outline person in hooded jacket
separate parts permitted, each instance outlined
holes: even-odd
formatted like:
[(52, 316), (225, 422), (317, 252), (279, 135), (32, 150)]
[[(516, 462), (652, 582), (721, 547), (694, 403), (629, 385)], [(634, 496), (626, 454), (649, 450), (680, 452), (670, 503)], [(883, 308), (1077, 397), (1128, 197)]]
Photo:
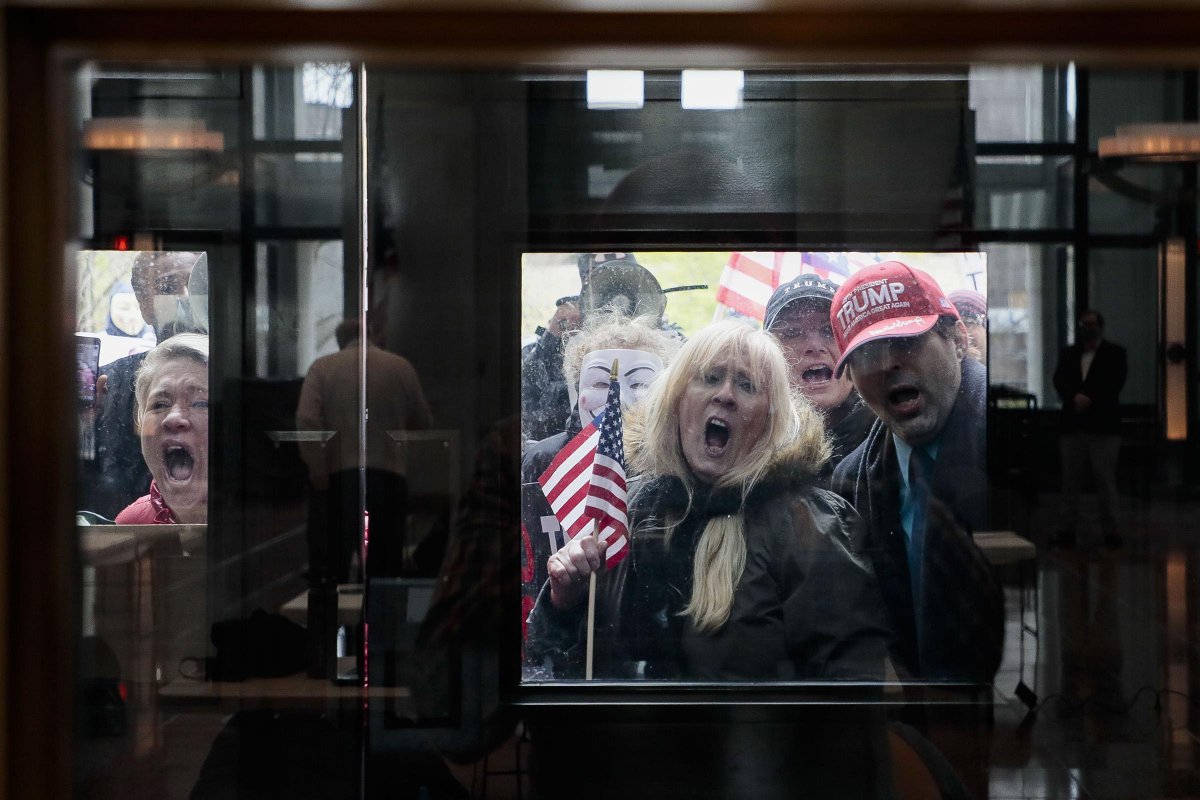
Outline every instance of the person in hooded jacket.
[(609, 570), (594, 538), (579, 535), (548, 560), (549, 579), (530, 618), (530, 635), (554, 653), (558, 677), (580, 677), (586, 639), (585, 609), (590, 575), (598, 572), (595, 629), (595, 677), (681, 680), (882, 679), (890, 632), (871, 568), (853, 554), (850, 544), (860, 520), (850, 504), (817, 486), (813, 478), (830, 452), (822, 424), (813, 407), (789, 386), (787, 363), (774, 338), (735, 319), (711, 325), (689, 341), (655, 384), (627, 429), (631, 470), (629, 555)]
[(154, 335), (153, 329), (142, 317), (136, 296), (130, 283), (122, 281), (115, 283), (109, 295), (109, 306), (104, 334), (115, 337), (151, 339)]

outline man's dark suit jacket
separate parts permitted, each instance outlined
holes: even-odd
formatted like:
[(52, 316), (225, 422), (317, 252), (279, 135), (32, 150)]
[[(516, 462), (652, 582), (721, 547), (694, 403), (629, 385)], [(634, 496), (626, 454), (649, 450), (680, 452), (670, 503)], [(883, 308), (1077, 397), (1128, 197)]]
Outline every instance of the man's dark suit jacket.
[(985, 555), (973, 541), (970, 534), (987, 528), (988, 483), (986, 469), (986, 370), (969, 357), (963, 361), (960, 393), (940, 435), (940, 448), (931, 480), (925, 538), (922, 597), (915, 603), (911, 587), (905, 535), (900, 518), (900, 477), (896, 451), (890, 430), (878, 419), (863, 443), (839, 464), (833, 475), (833, 490), (853, 504), (865, 522), (865, 535), (855, 548), (871, 560), (896, 636), (892, 655), (901, 678), (991, 683), (1000, 664), (1004, 634), (1004, 596)]
[[(1118, 396), (1127, 378), (1127, 358), (1125, 348), (1102, 339), (1099, 343), (1086, 380), (1082, 377), (1081, 358), (1084, 349), (1078, 344), (1069, 346), (1061, 352), (1054, 376), (1054, 386), (1062, 402), (1061, 431), (1066, 432), (1119, 433), (1120, 414)], [(1072, 398), (1079, 392), (1087, 396), (1093, 401), (1087, 411), (1076, 411)]]

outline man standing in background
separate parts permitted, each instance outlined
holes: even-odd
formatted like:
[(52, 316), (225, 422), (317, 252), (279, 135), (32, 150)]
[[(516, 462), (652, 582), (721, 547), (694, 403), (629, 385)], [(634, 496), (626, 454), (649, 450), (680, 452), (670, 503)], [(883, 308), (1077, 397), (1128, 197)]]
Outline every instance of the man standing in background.
[(347, 319), (338, 325), (335, 334), (340, 351), (314, 360), (304, 381), (296, 413), (296, 430), (334, 433), (326, 443), (302, 442), (301, 455), (309, 469), (315, 513), (310, 514), (310, 568), (322, 579), (345, 583), (352, 579), (350, 564), (358, 551), (362, 514), (359, 480), (361, 400), (360, 381), (365, 347), (367, 424), (365, 442), (361, 443), (366, 455), (366, 509), (370, 514), (371, 547), (367, 567), (372, 576), (393, 576), (402, 566), (407, 508), (407, 485), (404, 451), (392, 437), (391, 432), (425, 430), (431, 426), (431, 412), (415, 369), (408, 360), (364, 340), (357, 320)]
[(1054, 375), (1054, 385), (1062, 404), (1060, 444), (1063, 504), (1060, 528), (1051, 541), (1054, 545), (1069, 546), (1075, 544), (1084, 471), (1090, 470), (1094, 479), (1105, 546), (1116, 547), (1122, 543), (1116, 514), (1117, 490), (1116, 474), (1120, 444), (1120, 421), (1119, 396), (1127, 377), (1127, 356), (1124, 348), (1103, 338), (1104, 318), (1096, 310), (1086, 310), (1079, 317), (1075, 343), (1062, 350)]

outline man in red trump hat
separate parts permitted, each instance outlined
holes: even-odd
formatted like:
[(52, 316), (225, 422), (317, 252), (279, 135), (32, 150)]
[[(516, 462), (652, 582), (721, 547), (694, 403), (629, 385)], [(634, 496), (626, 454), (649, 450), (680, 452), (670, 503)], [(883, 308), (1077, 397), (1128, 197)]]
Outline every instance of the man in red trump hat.
[(984, 555), (971, 539), (971, 533), (987, 526), (986, 430), (986, 370), (968, 355), (967, 333), (955, 307), (932, 277), (895, 260), (859, 270), (837, 290), (829, 315), (842, 354), (835, 368), (838, 375), (847, 370), (861, 398), (878, 418), (865, 439), (834, 471), (833, 489), (856, 506), (867, 527), (859, 549), (872, 560), (896, 632), (895, 661), (901, 677), (986, 683), (992, 680), (999, 665), (1003, 641), (1003, 596)]

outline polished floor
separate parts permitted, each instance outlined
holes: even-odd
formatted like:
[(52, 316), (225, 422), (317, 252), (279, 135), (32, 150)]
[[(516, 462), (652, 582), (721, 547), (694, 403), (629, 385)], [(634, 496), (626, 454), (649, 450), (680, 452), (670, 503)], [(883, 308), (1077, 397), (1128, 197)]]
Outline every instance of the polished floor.
[[(1073, 547), (1051, 546), (1057, 498), (1046, 494), (1035, 501), (1013, 528), (1036, 544), (1036, 558), (1004, 569), (1008, 597), (1005, 659), (995, 682), (993, 724), (967, 748), (964, 781), (974, 797), (1013, 800), (1020, 798), (1179, 798), (1200, 796), (1200, 501), (1165, 498), (1150, 500), (1123, 499), (1122, 545), (1105, 547), (1094, 519), (1085, 522)], [(205, 760), (236, 709), (199, 702), (183, 709), (149, 699), (163, 688), (154, 682), (131, 686), (131, 728), (125, 737), (85, 742), (81, 764), (81, 797), (210, 797), (195, 792)], [(536, 796), (523, 766), (536, 742), (519, 745), (515, 735), (484, 759), (464, 764), (447, 763), (445, 774), (458, 781), (452, 793), (412, 795), (503, 798)], [(123, 619), (136, 618), (129, 607), (108, 608)], [(137, 631), (130, 630), (129, 648), (141, 653)]]
[[(1055, 524), (1054, 497), (1045, 497), (1031, 516), (1029, 535), (1038, 545), (1036, 622), (1027, 616), (1023, 636), (1017, 587), (1010, 588), (1005, 660), (996, 682), (998, 702), (988, 775), (989, 798), (1200, 798), (1200, 742), (1198, 738), (1200, 643), (1198, 636), (1200, 547), (1200, 502), (1163, 499), (1124, 502), (1121, 546), (1106, 547), (1096, 526), (1081, 528), (1075, 546), (1052, 546)], [(1014, 693), (1021, 679), (1036, 692), (1035, 715)]]

